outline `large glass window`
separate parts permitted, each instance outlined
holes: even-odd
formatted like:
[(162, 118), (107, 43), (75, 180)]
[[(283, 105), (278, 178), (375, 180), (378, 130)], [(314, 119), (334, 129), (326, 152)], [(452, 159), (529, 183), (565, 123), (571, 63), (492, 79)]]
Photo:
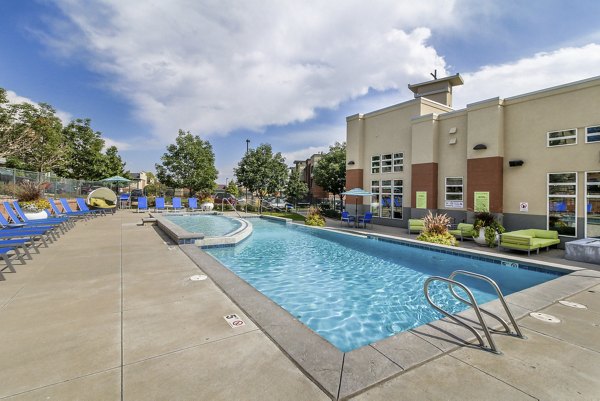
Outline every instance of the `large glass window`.
[(577, 129), (570, 129), (568, 130), (556, 131), (547, 133), (547, 137), (548, 147), (558, 146), (571, 145), (577, 144)]
[(464, 208), (463, 191), (463, 177), (446, 177), (445, 182), (445, 208)]
[(585, 213), (586, 237), (591, 238), (600, 238), (600, 172), (586, 172), (586, 209)]
[(559, 235), (566, 236), (576, 236), (576, 225), (577, 227), (576, 214), (577, 182), (577, 173), (573, 172), (571, 173), (552, 173), (548, 174), (548, 229), (558, 231)]
[(382, 181), (373, 180), (371, 183), (371, 191), (373, 194), (370, 209), (374, 216), (384, 218), (402, 219), (403, 180), (380, 180)]
[(594, 126), (590, 127), (586, 127), (586, 143), (600, 142), (600, 126)]
[(380, 172), (380, 156), (378, 155), (376, 156), (372, 156), (371, 167), (371, 173), (375, 174)]
[(402, 172), (403, 170), (403, 153), (394, 153), (393, 156), (393, 171), (396, 172)]
[(393, 180), (393, 218), (398, 219), (402, 219), (402, 208), (403, 186), (403, 180)]
[(373, 215), (379, 217), (380, 215), (380, 193), (379, 184), (380, 184), (378, 180), (375, 180), (371, 181), (371, 192), (375, 195), (372, 195), (371, 207), (370, 209)]
[(381, 169), (382, 173), (388, 173), (392, 172), (392, 154), (385, 154), (381, 156)]

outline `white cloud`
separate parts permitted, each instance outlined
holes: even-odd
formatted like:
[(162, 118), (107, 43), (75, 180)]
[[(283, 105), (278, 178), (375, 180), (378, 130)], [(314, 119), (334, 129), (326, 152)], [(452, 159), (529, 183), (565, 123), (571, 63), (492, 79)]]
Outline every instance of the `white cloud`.
[[(18, 95), (13, 91), (7, 90), (6, 93), (7, 100), (11, 103), (17, 104), (20, 103), (28, 103), (33, 105), (37, 105), (38, 103), (26, 97)], [(67, 124), (74, 118), (70, 113), (60, 110), (55, 110), (57, 117), (62, 121), (63, 125)]]
[(404, 88), (407, 82), (423, 80), (428, 72), (437, 69), (440, 74), (444, 73), (445, 62), (427, 42), (430, 36), (429, 26), (453, 28), (455, 20), (454, 2), (442, 0), (423, 2), (390, 0), (367, 4), (358, 0), (339, 2), (306, 1), (298, 2), (264, 1), (220, 2), (182, 0), (165, 2), (124, 2), (120, 0), (89, 1), (77, 0), (55, 0), (71, 23), (71, 29), (65, 29), (65, 23), (55, 23), (52, 35), (44, 38), (59, 54), (85, 58), (90, 67), (106, 75), (112, 89), (132, 101), (138, 118), (151, 124), (155, 135), (171, 141), (180, 127), (204, 135), (223, 135), (240, 128), (258, 130), (269, 125), (284, 125), (307, 120), (314, 116), (316, 108), (331, 108), (367, 93), (370, 88), (381, 90)]
[(116, 146), (119, 151), (119, 152), (127, 150), (132, 148), (132, 146), (130, 143), (122, 141), (114, 140), (110, 138), (103, 136), (102, 139), (104, 139), (105, 143), (104, 149), (105, 151), (108, 147), (115, 146)]
[(521, 59), (515, 62), (499, 65), (485, 66), (476, 72), (463, 74), (465, 85), (455, 88), (454, 98), (454, 108), (464, 108), (466, 104), (496, 97), (506, 98), (546, 88), (596, 76), (599, 74), (597, 66), (600, 65), (600, 44), (591, 44), (580, 47), (573, 47), (563, 48), (550, 52), (538, 53), (531, 57)]

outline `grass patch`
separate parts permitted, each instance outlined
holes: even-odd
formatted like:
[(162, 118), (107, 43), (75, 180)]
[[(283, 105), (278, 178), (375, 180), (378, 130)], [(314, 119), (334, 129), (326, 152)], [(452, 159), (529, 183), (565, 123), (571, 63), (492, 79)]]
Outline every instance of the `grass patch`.
[(297, 213), (291, 212), (270, 212), (263, 211), (263, 215), (267, 215), (272, 216), (286, 218), (291, 219), (294, 221), (304, 222), (305, 220), (305, 216), (303, 216)]

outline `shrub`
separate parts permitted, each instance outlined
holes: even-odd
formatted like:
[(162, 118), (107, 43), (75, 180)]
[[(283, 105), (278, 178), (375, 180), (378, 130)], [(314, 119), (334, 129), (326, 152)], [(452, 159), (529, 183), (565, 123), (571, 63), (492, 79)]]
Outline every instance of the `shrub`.
[(325, 227), (325, 220), (320, 214), (318, 209), (314, 207), (310, 207), (305, 222), (306, 225), (323, 227), (324, 225)]
[(30, 181), (23, 181), (17, 186), (16, 191), (16, 195), (19, 201), (22, 202), (34, 201), (43, 197), (43, 192), (46, 187), (46, 183), (40, 183), (40, 184)]
[(341, 214), (339, 211), (328, 209), (326, 209), (321, 211), (323, 216), (335, 219), (339, 219), (341, 218)]
[(435, 217), (430, 211), (427, 216), (424, 217), (424, 230), (417, 238), (417, 240), (428, 242), (452, 246), (456, 246), (457, 244), (456, 238), (448, 232), (448, 226), (450, 222), (450, 218), (445, 214), (440, 215), (436, 214)]

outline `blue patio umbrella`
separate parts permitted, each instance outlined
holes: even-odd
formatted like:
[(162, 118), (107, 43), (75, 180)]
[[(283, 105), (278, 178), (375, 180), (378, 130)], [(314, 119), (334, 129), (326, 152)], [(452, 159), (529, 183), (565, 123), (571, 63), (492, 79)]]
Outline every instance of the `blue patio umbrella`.
[[(342, 193), (340, 194), (344, 195), (348, 195), (358, 197), (371, 196), (377, 194), (361, 189), (363, 188), (354, 188), (350, 190)], [(355, 215), (357, 215), (357, 211), (358, 207), (357, 208), (358, 202), (357, 197), (355, 200)]]

